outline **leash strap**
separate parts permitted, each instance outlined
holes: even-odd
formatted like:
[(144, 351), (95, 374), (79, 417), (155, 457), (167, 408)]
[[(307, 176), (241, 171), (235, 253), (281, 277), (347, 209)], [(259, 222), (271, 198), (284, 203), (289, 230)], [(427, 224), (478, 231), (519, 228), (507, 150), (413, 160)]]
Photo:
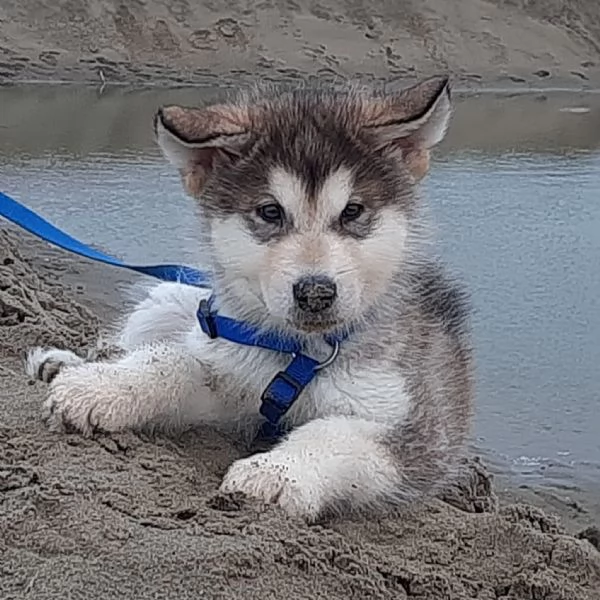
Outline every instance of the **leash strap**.
[(98, 251), (79, 241), (57, 228), (34, 212), (0, 191), (0, 215), (11, 222), (41, 239), (53, 245), (83, 257), (112, 266), (119, 267), (165, 281), (174, 282), (205, 288), (210, 286), (210, 279), (208, 275), (194, 268), (180, 265), (159, 265), (141, 266), (128, 264), (118, 259)]

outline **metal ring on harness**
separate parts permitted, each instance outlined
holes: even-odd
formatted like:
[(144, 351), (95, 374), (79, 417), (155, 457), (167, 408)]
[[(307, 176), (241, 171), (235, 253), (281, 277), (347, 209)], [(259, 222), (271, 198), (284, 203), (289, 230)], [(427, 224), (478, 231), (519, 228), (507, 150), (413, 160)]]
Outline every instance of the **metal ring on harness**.
[(340, 345), (338, 341), (334, 341), (332, 348), (332, 351), (329, 357), (324, 361), (315, 366), (314, 369), (315, 371), (319, 371), (331, 365), (336, 359), (339, 353)]
[[(340, 345), (338, 341), (334, 341), (332, 345), (332, 351), (328, 358), (324, 361), (316, 365), (313, 369), (315, 371), (319, 371), (331, 365), (336, 359), (339, 353)], [(292, 359), (297, 357), (298, 353), (292, 351), (291, 355)]]

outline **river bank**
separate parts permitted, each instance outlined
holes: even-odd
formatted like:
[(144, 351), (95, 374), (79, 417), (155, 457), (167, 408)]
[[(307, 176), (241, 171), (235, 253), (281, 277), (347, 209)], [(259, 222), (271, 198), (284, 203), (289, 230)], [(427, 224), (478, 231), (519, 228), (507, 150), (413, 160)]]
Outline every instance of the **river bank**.
[(432, 73), (451, 72), (456, 83), (466, 87), (534, 87), (579, 89), (600, 86), (600, 15), (595, 0), (488, 1), (484, 0), (409, 0), (399, 3), (394, 0), (376, 0), (367, 4), (346, 0), (314, 1), (304, 0), (266, 0), (258, 4), (235, 0), (227, 3), (155, 0), (124, 2), (120, 0), (85, 0), (56, 3), (49, 0), (4, 1), (0, 7), (0, 83), (35, 81), (106, 83), (126, 83), (132, 85), (221, 85), (249, 78), (298, 79), (309, 74), (329, 79), (347, 77), (396, 79), (406, 81)]

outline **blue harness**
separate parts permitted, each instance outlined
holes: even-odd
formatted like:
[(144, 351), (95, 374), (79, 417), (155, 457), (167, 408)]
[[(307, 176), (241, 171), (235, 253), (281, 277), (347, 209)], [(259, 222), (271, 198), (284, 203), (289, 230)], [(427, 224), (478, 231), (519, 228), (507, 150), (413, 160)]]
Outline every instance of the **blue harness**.
[[(213, 297), (201, 301), (196, 315), (202, 330), (210, 339), (221, 338), (237, 344), (257, 347), (290, 355), (291, 360), (286, 369), (277, 373), (262, 394), (260, 412), (265, 419), (261, 432), (264, 437), (275, 437), (283, 432), (280, 421), (300, 395), (320, 371), (334, 362), (339, 352), (339, 347), (345, 336), (324, 336), (331, 349), (331, 354), (326, 360), (321, 362), (303, 353), (301, 343), (296, 339), (262, 330), (240, 321), (220, 315), (213, 307)], [(176, 282), (202, 288), (210, 288), (210, 275), (190, 267), (178, 265), (159, 265), (141, 266), (128, 264), (91, 248), (60, 230), (20, 203), (0, 191), (0, 216), (8, 220), (45, 241), (70, 252), (101, 263), (130, 270), (168, 282)]]

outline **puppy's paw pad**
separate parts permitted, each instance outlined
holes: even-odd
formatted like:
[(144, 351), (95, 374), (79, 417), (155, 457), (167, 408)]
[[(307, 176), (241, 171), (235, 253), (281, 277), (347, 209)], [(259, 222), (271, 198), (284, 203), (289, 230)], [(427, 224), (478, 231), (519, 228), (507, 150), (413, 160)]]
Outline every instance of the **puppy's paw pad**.
[(29, 351), (26, 358), (26, 372), (28, 376), (46, 383), (50, 383), (63, 368), (67, 366), (78, 366), (84, 363), (84, 360), (73, 352), (68, 350), (62, 350), (54, 348), (48, 349), (37, 347)]

